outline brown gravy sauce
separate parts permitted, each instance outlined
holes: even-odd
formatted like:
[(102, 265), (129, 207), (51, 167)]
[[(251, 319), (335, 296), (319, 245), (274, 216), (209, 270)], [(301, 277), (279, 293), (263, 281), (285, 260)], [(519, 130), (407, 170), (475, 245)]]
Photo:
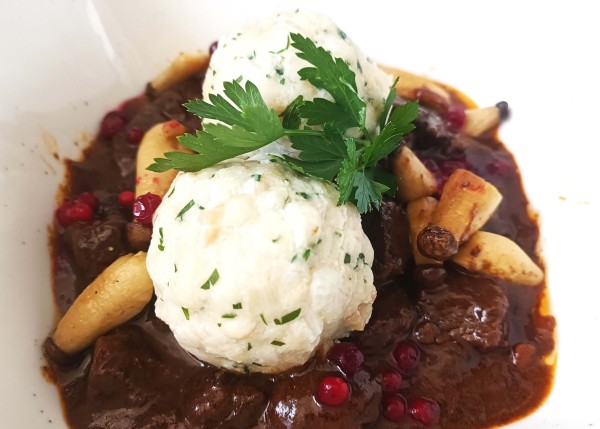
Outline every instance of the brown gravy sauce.
[[(346, 339), (355, 343), (365, 355), (364, 368), (347, 379), (352, 389), (350, 400), (338, 407), (321, 406), (313, 397), (321, 377), (342, 372), (324, 357), (317, 357), (298, 370), (277, 376), (230, 374), (196, 360), (180, 348), (167, 326), (153, 315), (153, 302), (136, 318), (99, 338), (93, 346), (66, 363), (48, 341), (45, 349), (62, 397), (66, 418), (72, 428), (340, 428), (421, 428), (425, 425), (407, 416), (400, 424), (388, 421), (381, 414), (381, 371), (395, 366), (391, 351), (398, 341), (409, 339), (419, 346), (421, 354), (418, 370), (404, 374), (401, 394), (408, 399), (419, 396), (430, 398), (441, 406), (440, 422), (430, 427), (450, 429), (484, 428), (509, 422), (531, 413), (545, 399), (552, 385), (553, 367), (544, 363), (544, 358), (553, 351), (554, 319), (539, 312), (545, 287), (526, 287), (477, 276), (448, 265), (446, 282), (438, 287), (419, 286), (415, 280), (403, 206), (387, 200), (379, 213), (368, 214), (363, 222), (376, 250), (376, 273), (378, 293), (372, 317), (364, 332), (356, 332)], [(54, 294), (62, 315), (85, 286), (118, 256), (132, 251), (124, 231), (132, 216), (116, 204), (118, 192), (134, 189), (136, 146), (126, 141), (125, 130), (134, 126), (147, 130), (155, 123), (176, 119), (193, 131), (201, 124), (180, 106), (187, 100), (200, 97), (202, 75), (191, 78), (156, 96), (150, 86), (144, 95), (123, 103), (121, 110), (128, 125), (109, 140), (100, 135), (81, 161), (68, 163), (68, 184), (69, 196), (91, 191), (100, 201), (92, 222), (58, 227), (54, 239)], [(517, 168), (510, 153), (492, 136), (476, 139), (453, 132), (435, 108), (422, 104), (416, 130), (405, 141), (441, 178), (454, 168), (466, 167), (495, 185), (504, 196), (502, 204), (484, 229), (510, 237), (534, 258), (539, 232), (528, 211)]]

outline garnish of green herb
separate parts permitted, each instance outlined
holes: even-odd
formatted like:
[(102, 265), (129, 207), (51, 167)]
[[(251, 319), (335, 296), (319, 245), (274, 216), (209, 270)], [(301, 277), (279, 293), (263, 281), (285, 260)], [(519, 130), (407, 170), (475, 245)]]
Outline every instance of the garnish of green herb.
[(180, 219), (180, 221), (183, 221), (183, 217), (185, 213), (193, 207), (195, 203), (196, 202), (192, 199), (182, 208), (178, 214), (177, 213), (176, 219)]
[(241, 303), (237, 303), (232, 305), (233, 309), (242, 309), (242, 303), (240, 302)]
[(252, 345), (253, 344), (249, 343), (247, 345), (247, 351), (250, 351), (252, 349)]
[[(396, 188), (396, 179), (378, 163), (400, 146), (402, 137), (414, 129), (413, 123), (418, 113), (418, 103), (410, 102), (391, 110), (396, 93), (393, 85), (386, 99), (379, 122), (379, 134), (370, 135), (366, 128), (366, 103), (358, 95), (355, 74), (343, 59), (334, 57), (311, 40), (296, 33), (290, 33), (290, 39), (297, 56), (312, 65), (297, 71), (300, 78), (329, 93), (334, 101), (318, 98), (308, 101), (299, 96), (284, 110), (282, 122), (274, 110), (267, 107), (256, 85), (248, 81), (242, 86), (237, 80), (223, 83), (224, 95), (208, 94), (208, 101), (196, 99), (184, 104), (188, 111), (204, 119), (215, 120), (219, 123), (204, 122), (204, 130), (178, 137), (179, 142), (194, 153), (168, 152), (147, 168), (152, 171), (161, 172), (173, 169), (189, 172), (198, 171), (222, 161), (256, 150), (285, 136), (292, 142), (292, 147), (301, 152), (298, 159), (285, 156), (272, 159), (307, 175), (336, 183), (340, 193), (339, 204), (354, 202), (362, 214), (380, 206), (384, 194), (392, 196)], [(360, 131), (361, 138), (348, 137), (348, 130)]]
[(310, 195), (305, 192), (296, 192), (296, 194), (307, 200), (309, 200), (311, 198)]
[(288, 49), (289, 49), (291, 41), (290, 36), (291, 35), (288, 35), (286, 45), (285, 47), (277, 51), (268, 51), (272, 54), (280, 54), (284, 52)]
[(263, 314), (261, 312), (260, 316), (262, 321), (265, 325), (269, 325), (268, 324)]
[(349, 264), (351, 261), (351, 255), (347, 253), (346, 252), (344, 259), (344, 264)]
[(164, 251), (165, 248), (163, 240), (164, 239), (163, 234), (163, 229), (161, 226), (159, 229), (159, 243), (157, 247), (158, 247), (159, 251)]
[(307, 261), (314, 251), (314, 250), (318, 244), (320, 244), (322, 240), (320, 238), (318, 241), (313, 244), (307, 249), (306, 249), (303, 254), (303, 258), (306, 262)]
[(237, 314), (233, 313), (226, 313), (228, 314), (223, 314), (221, 317), (225, 319), (232, 319), (237, 317)]
[(281, 346), (285, 345), (285, 343), (281, 341), (277, 340), (273, 340), (271, 343), (272, 345), (277, 346)]
[(183, 313), (186, 320), (190, 320), (190, 317), (188, 308), (182, 307), (181, 308)]
[(209, 289), (217, 283), (219, 279), (219, 273), (217, 269), (214, 269), (214, 270), (209, 278), (201, 287), (201, 289), (207, 290)]
[(301, 312), (301, 308), (299, 308), (281, 317), (281, 319), (274, 319), (274, 323), (277, 325), (282, 325), (290, 322), (294, 320), (299, 316)]

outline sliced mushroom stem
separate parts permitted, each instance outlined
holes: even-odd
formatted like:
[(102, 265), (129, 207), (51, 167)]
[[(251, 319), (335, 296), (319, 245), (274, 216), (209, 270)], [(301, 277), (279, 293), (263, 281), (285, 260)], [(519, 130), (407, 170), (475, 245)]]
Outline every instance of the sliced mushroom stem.
[(440, 264), (440, 262), (434, 259), (429, 258), (423, 255), (419, 250), (417, 241), (419, 233), (430, 223), (434, 212), (439, 202), (433, 197), (421, 197), (423, 198), (416, 199), (407, 204), (406, 213), (410, 229), (410, 240), (416, 265), (433, 264)]
[(439, 203), (433, 215), (431, 224), (451, 232), (459, 243), (467, 241), (475, 231), (477, 231), (487, 222), (502, 200), (502, 196), (494, 186), (480, 177), (464, 169), (456, 169), (448, 179), (443, 188)]
[(120, 257), (102, 272), (78, 297), (59, 322), (52, 338), (56, 345), (64, 352), (70, 354), (77, 353), (90, 345), (101, 335), (118, 326), (140, 313), (150, 300), (153, 293), (153, 284), (146, 269), (146, 255), (143, 251), (136, 254), (130, 254)]
[(158, 93), (162, 92), (170, 87), (174, 84), (187, 78), (207, 67), (210, 59), (210, 57), (207, 53), (202, 52), (198, 53), (182, 53), (172, 62), (170, 66), (166, 69), (151, 82), (152, 88)]
[(410, 148), (403, 146), (394, 159), (394, 172), (397, 177), (397, 196), (400, 201), (407, 202), (415, 200), (419, 198), (433, 195), (437, 189), (437, 183), (435, 177), (427, 168)]
[(498, 126), (501, 120), (500, 109), (496, 106), (492, 106), (488, 107), (475, 109), (469, 109), (465, 110), (465, 121), (462, 132), (475, 137), (480, 136), (486, 132)]
[(413, 100), (417, 98), (419, 90), (424, 89), (428, 90), (434, 93), (447, 104), (451, 102), (451, 97), (448, 91), (441, 85), (434, 81), (423, 76), (418, 75), (405, 71), (382, 65), (379, 67), (386, 72), (398, 77), (398, 81), (396, 85), (396, 90), (397, 94), (404, 98)]
[(470, 271), (480, 273), (521, 285), (535, 286), (544, 280), (544, 273), (515, 242), (503, 236), (487, 232), (477, 231), (469, 241), (462, 245), (458, 252), (451, 258), (453, 262)]
[(144, 136), (139, 146), (137, 154), (136, 187), (136, 197), (148, 193), (152, 193), (163, 197), (166, 193), (178, 172), (175, 170), (171, 170), (164, 172), (154, 172), (146, 169), (149, 165), (153, 163), (155, 158), (163, 157), (164, 153), (174, 151), (181, 150), (176, 137), (185, 133), (186, 129), (183, 125), (176, 121), (170, 121), (153, 126)]

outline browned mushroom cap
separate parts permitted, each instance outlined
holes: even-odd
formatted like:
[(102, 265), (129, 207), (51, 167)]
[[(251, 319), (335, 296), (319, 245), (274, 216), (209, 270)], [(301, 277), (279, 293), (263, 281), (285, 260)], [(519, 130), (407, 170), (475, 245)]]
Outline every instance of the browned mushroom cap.
[(440, 262), (425, 256), (418, 250), (418, 235), (430, 222), (434, 212), (439, 202), (434, 197), (424, 197), (411, 201), (406, 208), (406, 213), (410, 228), (410, 240), (416, 265), (429, 264), (440, 264)]
[(433, 225), (431, 225), (424, 228), (419, 234), (417, 238), (417, 242), (418, 250), (424, 255), (438, 261), (444, 261), (450, 258), (457, 253), (459, 247), (459, 243), (452, 232), (443, 228)]

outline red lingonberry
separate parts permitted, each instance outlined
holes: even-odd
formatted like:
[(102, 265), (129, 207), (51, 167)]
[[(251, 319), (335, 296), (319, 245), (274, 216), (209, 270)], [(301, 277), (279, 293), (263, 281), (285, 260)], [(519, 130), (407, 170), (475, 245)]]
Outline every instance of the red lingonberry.
[(364, 356), (363, 354), (354, 343), (348, 342), (340, 342), (332, 347), (327, 354), (329, 360), (338, 365), (343, 372), (348, 375), (352, 375), (359, 371), (364, 362)]
[(133, 216), (135, 220), (144, 225), (151, 225), (154, 213), (160, 204), (162, 199), (159, 195), (148, 193), (138, 197), (135, 201), (133, 205)]
[(83, 193), (78, 195), (74, 198), (75, 202), (80, 202), (86, 204), (94, 211), (97, 209), (98, 205), (98, 199), (90, 192), (85, 192)]
[(407, 412), (412, 418), (426, 425), (430, 425), (435, 423), (438, 421), (440, 414), (440, 406), (436, 402), (426, 398), (418, 397), (419, 398), (414, 398), (408, 401)]
[(401, 374), (397, 371), (392, 369), (388, 369), (383, 371), (381, 375), (381, 387), (383, 392), (396, 392), (400, 390), (402, 385), (403, 379)]
[(128, 129), (125, 136), (127, 141), (132, 144), (139, 144), (144, 136), (144, 131), (140, 128), (135, 126)]
[(399, 367), (404, 370), (414, 370), (418, 366), (420, 358), (420, 352), (418, 348), (414, 343), (407, 341), (400, 341), (395, 347), (393, 351), (393, 355)]
[(117, 201), (120, 206), (126, 209), (132, 210), (135, 200), (135, 193), (131, 191), (123, 191), (118, 195), (118, 199)]
[(334, 376), (325, 376), (320, 382), (316, 396), (318, 401), (322, 404), (330, 406), (337, 406), (342, 404), (349, 398), (350, 392), (350, 388), (347, 382), (342, 378)]
[(464, 125), (466, 119), (465, 110), (462, 105), (450, 105), (447, 110), (445, 117), (449, 127), (457, 131), (461, 129)]
[(124, 128), (126, 121), (124, 116), (121, 112), (117, 111), (111, 111), (105, 115), (100, 125), (100, 131), (102, 136), (106, 138), (111, 138)]
[(407, 406), (406, 401), (402, 395), (395, 393), (390, 394), (385, 394), (382, 398), (382, 412), (385, 418), (392, 421), (397, 422), (401, 420), (406, 413)]

